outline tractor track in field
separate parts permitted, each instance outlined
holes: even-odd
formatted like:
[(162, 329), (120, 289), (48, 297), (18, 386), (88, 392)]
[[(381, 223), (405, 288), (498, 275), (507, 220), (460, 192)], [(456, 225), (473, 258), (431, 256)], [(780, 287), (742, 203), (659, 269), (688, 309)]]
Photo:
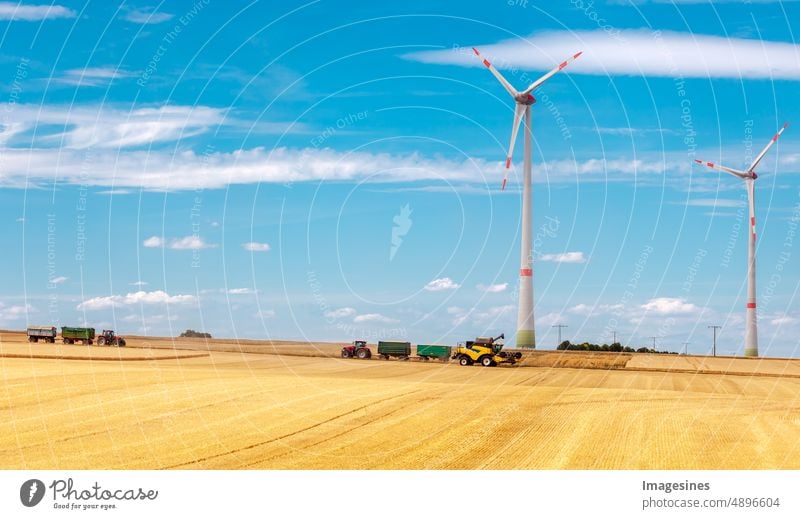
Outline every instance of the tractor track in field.
[(165, 469), (173, 469), (184, 466), (200, 463), (249, 450), (272, 443), (309, 431), (360, 411), (364, 411), (371, 406), (420, 392), (422, 390), (417, 390), (392, 396), (369, 403), (314, 424), (292, 432), (281, 435), (280, 436), (221, 453), (203, 457), (193, 460), (160, 468)]
[[(431, 400), (431, 398), (424, 398), (396, 408), (379, 416), (377, 416), (367, 421), (339, 432), (316, 442), (307, 445), (303, 445), (303, 449), (294, 449), (297, 450), (306, 450), (331, 441), (351, 433), (371, 424), (397, 413), (408, 408), (418, 406), (420, 402), (427, 400)], [(270, 461), (290, 455), (292, 451), (278, 454), (250, 463), (241, 466), (238, 468), (249, 468)]]

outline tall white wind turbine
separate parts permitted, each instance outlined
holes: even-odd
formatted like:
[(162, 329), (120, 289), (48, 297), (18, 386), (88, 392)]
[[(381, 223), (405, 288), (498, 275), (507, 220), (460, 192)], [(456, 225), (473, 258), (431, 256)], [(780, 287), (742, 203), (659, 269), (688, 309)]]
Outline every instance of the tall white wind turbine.
[(754, 195), (754, 183), (758, 176), (755, 169), (759, 163), (788, 126), (788, 121), (773, 137), (763, 150), (746, 170), (742, 171), (709, 162), (694, 160), (700, 164), (704, 164), (711, 168), (722, 171), (744, 180), (748, 199), (750, 223), (750, 238), (748, 244), (747, 300), (746, 307), (746, 326), (744, 355), (750, 357), (758, 357), (756, 301), (755, 244), (756, 239)]
[(578, 52), (520, 92), (514, 89), (511, 85), (492, 65), (489, 61), (483, 58), (477, 49), (473, 48), (474, 52), (514, 99), (516, 103), (509, 149), (506, 160), (506, 167), (502, 186), (503, 190), (506, 184), (519, 127), (524, 114), (525, 120), (522, 215), (521, 257), (518, 318), (516, 345), (523, 348), (535, 348), (535, 337), (533, 311), (533, 269), (532, 236), (532, 148), (531, 107), (536, 101), (532, 91), (580, 56), (583, 52)]

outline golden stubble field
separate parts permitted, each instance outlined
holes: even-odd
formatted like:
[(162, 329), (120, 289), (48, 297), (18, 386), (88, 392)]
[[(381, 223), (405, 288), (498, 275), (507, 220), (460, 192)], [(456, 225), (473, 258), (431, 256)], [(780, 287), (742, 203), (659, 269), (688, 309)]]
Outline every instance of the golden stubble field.
[[(236, 352), (237, 343), (131, 338), (126, 349), (25, 344), (20, 334), (2, 333), (0, 343), (0, 469), (243, 469), (766, 469), (800, 469), (800, 362), (781, 360), (704, 359), (700, 357), (563, 355), (546, 351), (529, 357), (523, 367), (503, 368), (460, 367), (456, 364), (333, 359), (337, 345), (301, 346), (284, 343), (247, 343), (244, 352)], [(601, 365), (605, 363), (618, 369), (555, 368), (551, 365)]]

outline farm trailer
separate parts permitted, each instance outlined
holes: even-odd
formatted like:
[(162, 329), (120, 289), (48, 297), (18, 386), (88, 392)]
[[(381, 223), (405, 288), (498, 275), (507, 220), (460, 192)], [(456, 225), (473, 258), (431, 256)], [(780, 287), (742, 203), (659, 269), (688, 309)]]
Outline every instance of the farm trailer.
[(448, 361), (451, 354), (452, 349), (450, 346), (438, 345), (417, 345), (416, 349), (417, 351), (417, 355), (421, 360), (426, 361), (432, 358), (444, 361)]
[(397, 357), (403, 360), (409, 360), (411, 353), (411, 346), (410, 342), (378, 341), (378, 355), (382, 358), (387, 360), (391, 357)]
[(96, 336), (94, 328), (68, 327), (62, 327), (61, 332), (62, 339), (65, 344), (73, 344), (80, 341), (83, 345), (92, 344)]
[(29, 342), (35, 343), (40, 340), (44, 342), (54, 343), (57, 335), (57, 328), (52, 326), (36, 326), (27, 328), (27, 337)]

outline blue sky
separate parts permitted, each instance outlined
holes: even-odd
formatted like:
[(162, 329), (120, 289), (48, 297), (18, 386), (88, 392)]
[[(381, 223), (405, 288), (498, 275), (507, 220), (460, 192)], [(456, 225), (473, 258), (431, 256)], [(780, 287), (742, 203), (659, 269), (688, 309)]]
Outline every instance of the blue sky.
[[(238, 3), (202, 1), (147, 3), (60, 2), (56, 5), (0, 2), (0, 69), (4, 78), (0, 127), (0, 211), (5, 237), (0, 294), (0, 328), (87, 323), (129, 334), (174, 335), (189, 327), (224, 337), (331, 340), (404, 338), (415, 343), (451, 343), (481, 334), (515, 333), (520, 196), (516, 169), (505, 192), (500, 188), (514, 102), (468, 49), (475, 45), (520, 89), (578, 50), (583, 56), (534, 92), (534, 229), (536, 329), (541, 349), (556, 346), (555, 323), (567, 324), (563, 338), (609, 343), (613, 329), (624, 343), (640, 347), (657, 338), (658, 348), (704, 353), (710, 350), (710, 324), (723, 325), (717, 349), (724, 353), (742, 353), (744, 322), (747, 224), (743, 183), (692, 163), (696, 157), (743, 169), (785, 121), (800, 121), (796, 96), (800, 70), (800, 48), (794, 42), (800, 11), (798, 2), (619, 1), (607, 2), (266, 2)], [(800, 137), (791, 125), (761, 164), (756, 188), (760, 351), (769, 356), (797, 356), (800, 331), (798, 224), (800, 220)], [(514, 165), (521, 166), (522, 144), (518, 142)]]

